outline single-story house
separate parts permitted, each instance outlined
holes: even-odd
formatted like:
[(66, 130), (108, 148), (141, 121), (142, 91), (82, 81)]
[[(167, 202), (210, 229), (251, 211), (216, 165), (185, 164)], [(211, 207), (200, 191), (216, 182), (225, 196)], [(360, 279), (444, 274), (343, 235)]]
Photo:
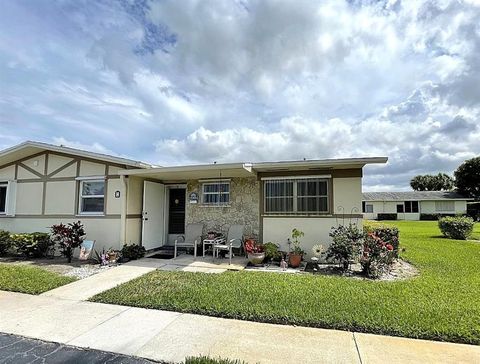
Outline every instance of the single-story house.
[(184, 233), (187, 223), (204, 223), (204, 233), (210, 230), (227, 230), (230, 224), (244, 224), (246, 236), (254, 236), (264, 242), (270, 241), (280, 243), (284, 249), (292, 229), (297, 228), (305, 233), (302, 243), (307, 252), (317, 242), (328, 242), (330, 228), (336, 224), (355, 220), (361, 224), (362, 184), (362, 169), (368, 163), (386, 163), (387, 157), (310, 160), (283, 162), (237, 163), (159, 167), (128, 159), (37, 142), (26, 142), (0, 152), (0, 229), (16, 232), (47, 231), (52, 224), (82, 220), (89, 238), (97, 241), (96, 249), (111, 248), (119, 249), (125, 243), (140, 243), (148, 250), (172, 244), (178, 235)]
[(445, 215), (466, 214), (467, 210), (467, 201), (474, 200), (465, 197), (456, 192), (448, 191), (412, 191), (408, 192), (363, 192), (362, 210), (364, 218), (369, 219), (378, 219), (378, 214), (396, 214), (398, 220), (420, 220), (422, 215)]

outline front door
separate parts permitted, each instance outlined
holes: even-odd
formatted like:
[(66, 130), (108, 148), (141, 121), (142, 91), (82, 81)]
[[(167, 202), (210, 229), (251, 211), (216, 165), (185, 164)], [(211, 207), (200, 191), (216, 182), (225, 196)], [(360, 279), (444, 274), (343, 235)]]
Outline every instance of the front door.
[(186, 188), (171, 188), (169, 191), (169, 204), (168, 227), (169, 241), (173, 240), (179, 235), (183, 235), (185, 232), (185, 215), (186, 193)]
[(144, 181), (143, 210), (142, 239), (142, 244), (146, 250), (158, 248), (163, 245), (165, 233), (164, 232), (165, 188), (164, 184), (148, 181)]

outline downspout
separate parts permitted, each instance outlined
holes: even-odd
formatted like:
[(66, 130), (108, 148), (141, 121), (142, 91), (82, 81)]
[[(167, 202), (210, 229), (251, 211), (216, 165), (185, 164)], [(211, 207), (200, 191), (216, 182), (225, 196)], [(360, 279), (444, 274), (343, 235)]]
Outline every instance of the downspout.
[(122, 175), (121, 174), (120, 179), (122, 188), (122, 192), (121, 196), (122, 196), (121, 205), (120, 238), (120, 242), (123, 246), (126, 242), (126, 238), (127, 210), (127, 205), (128, 179), (127, 181), (128, 176)]

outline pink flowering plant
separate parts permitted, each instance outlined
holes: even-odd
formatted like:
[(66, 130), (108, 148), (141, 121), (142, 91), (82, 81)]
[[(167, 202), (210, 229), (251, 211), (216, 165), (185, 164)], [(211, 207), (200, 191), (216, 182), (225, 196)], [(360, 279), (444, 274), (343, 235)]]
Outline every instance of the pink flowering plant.
[(363, 271), (367, 277), (374, 278), (378, 278), (383, 273), (388, 270), (389, 267), (393, 262), (396, 253), (393, 245), (384, 241), (381, 237), (374, 232), (370, 232), (365, 235), (363, 243), (363, 251), (360, 260)]

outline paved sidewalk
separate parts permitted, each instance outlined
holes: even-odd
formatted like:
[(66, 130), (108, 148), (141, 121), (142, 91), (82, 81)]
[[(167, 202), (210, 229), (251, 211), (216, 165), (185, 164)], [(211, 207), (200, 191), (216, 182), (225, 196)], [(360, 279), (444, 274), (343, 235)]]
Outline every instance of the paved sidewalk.
[(0, 291), (0, 332), (13, 334), (80, 347), (137, 356), (153, 360), (169, 362), (182, 362), (186, 356), (206, 355), (244, 360), (249, 363), (316, 363), (323, 362), (346, 363), (480, 363), (480, 346), (475, 346), (354, 333), (341, 331), (267, 324), (218, 318), (196, 315), (71, 300), (50, 296), (36, 296)]

